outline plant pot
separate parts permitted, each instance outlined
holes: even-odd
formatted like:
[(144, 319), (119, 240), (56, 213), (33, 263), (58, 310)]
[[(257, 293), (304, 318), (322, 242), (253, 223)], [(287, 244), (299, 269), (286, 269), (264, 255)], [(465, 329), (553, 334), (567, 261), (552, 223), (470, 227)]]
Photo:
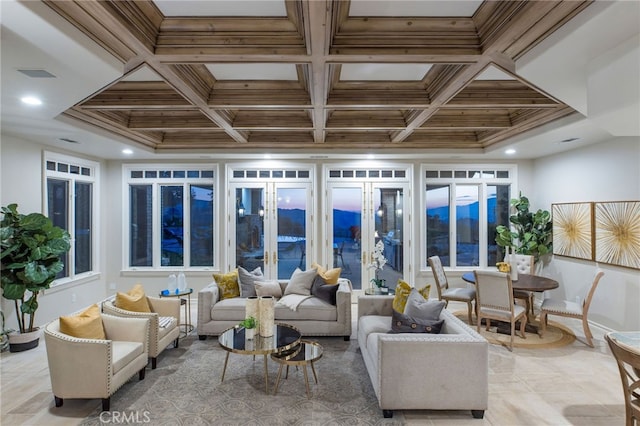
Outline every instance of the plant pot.
[(245, 328), (245, 337), (247, 340), (251, 340), (254, 338), (256, 329), (254, 328), (248, 329), (250, 328)]
[(40, 331), (41, 330), (37, 329), (31, 332), (21, 333), (13, 333), (9, 334), (9, 348), (10, 352), (20, 352), (32, 349), (38, 346), (39, 342), (40, 335)]

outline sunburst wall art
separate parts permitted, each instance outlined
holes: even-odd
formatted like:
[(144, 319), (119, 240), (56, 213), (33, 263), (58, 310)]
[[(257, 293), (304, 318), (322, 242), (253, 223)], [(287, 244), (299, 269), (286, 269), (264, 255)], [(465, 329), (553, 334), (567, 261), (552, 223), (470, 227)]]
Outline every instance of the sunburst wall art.
[(595, 261), (616, 265), (640, 269), (640, 201), (631, 201), (627, 202), (609, 202), (595, 203)]
[(568, 203), (552, 204), (553, 244), (553, 254), (589, 260), (594, 260), (593, 239), (593, 203), (589, 202), (582, 202), (580, 203)]

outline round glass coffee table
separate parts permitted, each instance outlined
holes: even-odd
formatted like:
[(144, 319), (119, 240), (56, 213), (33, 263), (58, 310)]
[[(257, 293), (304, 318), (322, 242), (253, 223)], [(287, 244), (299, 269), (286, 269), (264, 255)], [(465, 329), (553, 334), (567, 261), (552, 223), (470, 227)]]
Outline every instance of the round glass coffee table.
[(276, 382), (274, 389), (274, 396), (277, 392), (283, 367), (286, 365), (286, 371), (285, 380), (288, 376), (289, 366), (294, 365), (303, 367), (307, 396), (309, 398), (310, 394), (307, 370), (307, 365), (311, 366), (316, 385), (318, 382), (317, 375), (313, 364), (322, 357), (323, 349), (319, 343), (302, 339), (299, 345), (288, 352), (275, 353), (271, 354), (271, 359), (279, 363), (280, 365)]
[(245, 335), (245, 331), (244, 327), (238, 326), (231, 327), (220, 334), (218, 338), (220, 346), (227, 351), (222, 374), (221, 383), (224, 379), (230, 352), (246, 355), (264, 355), (264, 372), (266, 393), (269, 393), (268, 380), (267, 359), (267, 355), (287, 351), (296, 347), (300, 344), (301, 334), (299, 330), (292, 326), (284, 324), (275, 324), (273, 336), (267, 337), (263, 337), (255, 335), (253, 339), (247, 339)]

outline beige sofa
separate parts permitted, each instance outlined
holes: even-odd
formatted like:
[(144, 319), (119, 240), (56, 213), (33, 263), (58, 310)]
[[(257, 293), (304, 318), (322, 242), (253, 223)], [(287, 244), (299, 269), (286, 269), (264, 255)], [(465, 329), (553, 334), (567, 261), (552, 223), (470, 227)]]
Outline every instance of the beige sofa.
[[(313, 296), (303, 301), (295, 311), (283, 306), (275, 306), (275, 321), (291, 325), (299, 329), (303, 336), (343, 336), (345, 340), (349, 340), (351, 333), (351, 300), (352, 290), (351, 283), (348, 279), (340, 278), (337, 285), (339, 286), (336, 295), (336, 306), (332, 305)], [(214, 336), (219, 335), (225, 330), (236, 325), (245, 318), (245, 310), (246, 298), (237, 297), (220, 300), (220, 292), (215, 280), (198, 293), (198, 314), (197, 333), (202, 341), (209, 335)], [(287, 285), (287, 281), (279, 283), (283, 292)]]
[(407, 333), (390, 335), (393, 296), (363, 296), (358, 299), (358, 325), (357, 336), (360, 349), (384, 417), (391, 417), (395, 409), (471, 410), (473, 417), (482, 418), (488, 405), (488, 341), (444, 308), (439, 318), (446, 320), (440, 334)]

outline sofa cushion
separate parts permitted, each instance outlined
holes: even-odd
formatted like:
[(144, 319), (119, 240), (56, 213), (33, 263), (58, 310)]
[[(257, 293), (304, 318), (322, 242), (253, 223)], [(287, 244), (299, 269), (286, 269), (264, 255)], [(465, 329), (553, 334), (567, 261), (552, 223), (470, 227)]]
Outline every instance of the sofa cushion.
[[(393, 309), (401, 313), (404, 313), (406, 302), (413, 287), (408, 283), (401, 279), (399, 279), (395, 290), (395, 294), (393, 302)], [(428, 285), (417, 290), (426, 300), (427, 298), (428, 300), (431, 286)]]
[(213, 277), (220, 291), (220, 298), (221, 300), (234, 297), (240, 297), (240, 291), (238, 279), (238, 270), (236, 270), (229, 272), (225, 274), (214, 273)]
[(367, 336), (362, 342), (358, 339), (359, 343), (365, 345), (364, 349), (368, 349), (369, 338), (372, 334), (379, 333), (388, 333), (391, 328), (390, 316), (367, 315), (360, 317), (358, 324), (358, 336)]
[(283, 296), (282, 290), (280, 284), (277, 280), (269, 280), (265, 281), (255, 281), (255, 288), (257, 296), (271, 296), (275, 298), (279, 298)]
[(115, 306), (128, 311), (139, 312), (151, 312), (142, 284), (136, 284), (129, 292), (125, 293), (117, 292), (115, 300)]
[(246, 309), (246, 298), (232, 298), (219, 301), (220, 302), (214, 304), (211, 310), (211, 316), (212, 320), (225, 321), (240, 321), (245, 319)]
[(324, 278), (320, 275), (317, 275), (314, 279), (311, 289), (311, 295), (315, 296), (324, 301), (332, 305), (336, 306), (336, 294), (339, 287), (338, 285), (330, 284), (326, 283)]
[(409, 294), (406, 304), (404, 312), (407, 316), (423, 320), (436, 321), (439, 319), (441, 312), (447, 302), (439, 300), (426, 300), (414, 287)]
[(123, 368), (128, 365), (137, 357), (142, 354), (144, 349), (143, 344), (139, 342), (123, 341), (112, 341), (112, 356), (113, 374), (115, 374)]
[(262, 272), (260, 267), (255, 268), (251, 273), (242, 267), (238, 267), (238, 278), (240, 286), (240, 296), (244, 298), (257, 295), (255, 288), (255, 283), (259, 281), (264, 281), (265, 279)]
[(321, 276), (324, 280), (326, 284), (334, 285), (337, 284), (340, 277), (341, 272), (342, 268), (335, 268), (327, 270), (327, 269), (315, 262), (312, 262), (311, 268), (317, 270), (317, 274)]
[(60, 316), (59, 321), (60, 331), (65, 334), (78, 338), (95, 339), (105, 340), (106, 338), (101, 316), (100, 309), (96, 303), (79, 314), (70, 316)]
[(307, 296), (311, 294), (311, 288), (314, 279), (317, 274), (316, 269), (310, 269), (306, 271), (302, 271), (297, 267), (291, 276), (291, 277), (286, 287), (283, 295), (296, 294)]
[(444, 320), (422, 319), (399, 313), (395, 310), (392, 312), (391, 327), (390, 333), (423, 333), (440, 334), (440, 333)]
[(309, 297), (299, 304), (296, 311), (294, 311), (283, 305), (276, 304), (275, 309), (275, 319), (280, 321), (293, 320), (307, 320), (330, 321), (337, 321), (337, 311), (336, 307), (325, 302), (316, 297)]

